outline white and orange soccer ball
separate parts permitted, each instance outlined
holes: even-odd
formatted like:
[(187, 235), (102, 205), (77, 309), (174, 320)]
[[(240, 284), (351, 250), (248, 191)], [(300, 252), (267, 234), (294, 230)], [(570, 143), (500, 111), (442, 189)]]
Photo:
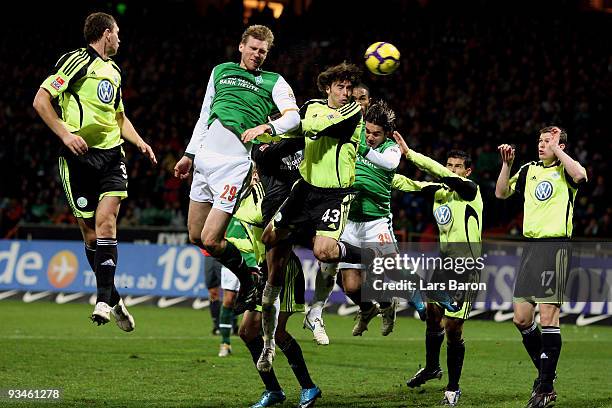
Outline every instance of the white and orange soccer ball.
[(369, 71), (377, 75), (388, 75), (396, 70), (400, 63), (400, 51), (393, 45), (386, 42), (376, 42), (369, 46), (366, 51), (364, 56), (365, 60), (365, 64)]

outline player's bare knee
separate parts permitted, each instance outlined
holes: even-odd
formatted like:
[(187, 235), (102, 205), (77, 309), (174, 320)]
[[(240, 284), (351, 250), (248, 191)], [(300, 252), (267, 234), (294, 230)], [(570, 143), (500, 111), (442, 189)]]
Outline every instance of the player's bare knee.
[(357, 294), (360, 289), (360, 282), (356, 280), (351, 280), (347, 279), (343, 281), (343, 284), (345, 293), (349, 296)]
[(331, 263), (338, 260), (334, 257), (333, 248), (323, 247), (316, 247), (312, 250), (316, 258), (321, 262), (327, 263)]
[(96, 221), (96, 236), (102, 238), (114, 238), (116, 235), (116, 219), (113, 217), (107, 217), (103, 219)]
[(251, 327), (243, 325), (241, 325), (239, 329), (238, 333), (241, 339), (246, 343), (248, 343), (255, 339), (257, 335), (256, 330), (255, 330)]
[(223, 306), (227, 308), (233, 308), (236, 295), (237, 294), (233, 291), (228, 290), (224, 291), (223, 300)]
[(212, 301), (210, 302), (219, 300), (219, 288), (217, 287), (213, 287), (215, 288), (208, 288), (209, 294), (209, 300)]
[(448, 344), (459, 344), (462, 340), (462, 330), (463, 326), (462, 321), (452, 319), (448, 319), (445, 325), (445, 329), (447, 337)]
[(274, 246), (276, 243), (276, 235), (274, 230), (269, 225), (264, 231), (261, 238), (262, 242), (265, 246), (270, 247)]
[(189, 230), (189, 239), (190, 243), (199, 247), (203, 247), (203, 246), (200, 233), (196, 233), (195, 231)]
[(220, 255), (223, 251), (222, 240), (217, 239), (217, 237), (211, 236), (206, 236), (202, 235), (202, 245), (206, 251), (210, 253), (211, 255), (216, 256)]
[(525, 330), (532, 326), (533, 324), (533, 319), (529, 316), (525, 316), (517, 315), (515, 314), (513, 318), (513, 322), (518, 329), (521, 330)]

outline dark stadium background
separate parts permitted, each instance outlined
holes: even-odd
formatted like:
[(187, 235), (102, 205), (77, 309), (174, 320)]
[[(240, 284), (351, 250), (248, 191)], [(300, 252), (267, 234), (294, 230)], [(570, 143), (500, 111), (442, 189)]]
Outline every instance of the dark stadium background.
[[(0, 238), (26, 237), (34, 231), (35, 237), (61, 236), (65, 225), (75, 223), (67, 207), (57, 172), (56, 153), (61, 144), (32, 110), (32, 97), (60, 54), (84, 45), (81, 32), (84, 18), (90, 11), (108, 11), (117, 17), (120, 28), (121, 47), (116, 59), (124, 71), (123, 93), (127, 114), (158, 155), (159, 165), (155, 168), (128, 143), (129, 198), (123, 203), (120, 232), (133, 227), (153, 226), (173, 230), (185, 229), (189, 184), (172, 178), (172, 168), (183, 152), (199, 114), (205, 85), (212, 67), (219, 62), (238, 59), (237, 44), (246, 22), (270, 24), (277, 38), (264, 67), (282, 73), (294, 89), (299, 103), (318, 96), (314, 77), (327, 66), (346, 60), (362, 65), (362, 53), (371, 42), (386, 41), (395, 44), (402, 52), (400, 69), (388, 77), (377, 77), (365, 71), (363, 78), (375, 98), (385, 98), (397, 112), (399, 129), (412, 147), (443, 162), (446, 150), (459, 147), (473, 153), (474, 177), (483, 191), (485, 236), (521, 236), (520, 200), (499, 201), (494, 198), (494, 187), (500, 165), (496, 147), (501, 142), (517, 144), (516, 165), (536, 158), (537, 129), (554, 123), (569, 130), (569, 153), (587, 168), (590, 180), (579, 189), (574, 211), (574, 236), (599, 239), (612, 237), (612, 205), (610, 201), (610, 96), (612, 92), (612, 4), (609, 0), (577, 1), (400, 1), (354, 2), (311, 0), (285, 1), (282, 15), (276, 20), (270, 13), (245, 10), (243, 1), (171, 1), (158, 2), (108, 1), (13, 3), (3, 5), (5, 17), (1, 26), (0, 149)], [(425, 239), (435, 233), (429, 204), (417, 196), (396, 194), (392, 204), (399, 240)], [(399, 172), (422, 180), (425, 176), (403, 161)], [(75, 227), (68, 236), (80, 238)], [(62, 226), (49, 232), (48, 226)]]

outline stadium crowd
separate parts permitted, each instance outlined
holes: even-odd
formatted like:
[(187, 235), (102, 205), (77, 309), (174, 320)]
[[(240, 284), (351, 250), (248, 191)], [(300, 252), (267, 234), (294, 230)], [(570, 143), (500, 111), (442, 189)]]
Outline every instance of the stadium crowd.
[[(344, 10), (342, 24), (335, 20), (342, 3), (314, 1), (306, 14), (297, 17), (287, 7), (280, 19), (272, 21), (267, 14), (254, 15), (249, 23), (270, 22), (277, 40), (264, 67), (282, 73), (292, 87), (299, 103), (318, 96), (314, 77), (322, 68), (345, 60), (359, 63), (367, 46), (374, 41), (389, 41), (402, 51), (400, 69), (388, 77), (377, 77), (365, 71), (363, 78), (374, 98), (385, 98), (399, 115), (398, 128), (412, 148), (443, 161), (442, 153), (456, 147), (472, 152), (475, 180), (479, 183), (484, 201), (484, 235), (521, 235), (521, 204), (515, 199), (504, 202), (494, 198), (495, 183), (500, 166), (497, 144), (510, 142), (518, 147), (515, 166), (537, 158), (538, 129), (551, 124), (563, 126), (569, 133), (569, 152), (587, 168), (590, 181), (581, 187), (575, 203), (575, 237), (612, 238), (612, 205), (607, 198), (612, 185), (606, 153), (612, 149), (609, 121), (604, 116), (610, 109), (612, 62), (607, 41), (612, 27), (610, 15), (578, 13), (571, 9), (504, 12), (437, 9), (419, 6), (419, 2), (393, 2), (388, 7), (366, 11)], [(128, 143), (124, 147), (128, 156), (129, 198), (123, 205), (120, 225), (153, 225), (185, 228), (189, 185), (173, 177), (173, 165), (182, 155), (197, 120), (210, 70), (218, 62), (238, 60), (235, 39), (244, 27), (240, 6), (206, 10), (200, 14), (192, 10), (193, 4), (176, 2), (176, 9), (137, 7), (118, 17), (122, 41), (117, 60), (124, 74), (123, 99), (131, 121), (156, 152), (160, 164), (155, 168)], [(78, 40), (83, 17), (76, 8), (74, 18), (64, 19), (62, 31), (43, 15), (32, 20), (43, 27), (33, 32), (17, 19), (2, 27), (13, 35), (0, 38), (0, 49), (7, 58), (0, 59), (0, 71), (5, 84), (0, 91), (0, 237), (7, 237), (20, 221), (59, 224), (75, 222), (65, 201), (55, 159), (61, 142), (49, 132), (32, 107), (33, 96), (59, 56), (58, 50), (68, 51), (83, 46)], [(394, 193), (393, 207), (395, 228), (405, 234), (435, 234), (430, 205), (416, 195)], [(426, 178), (404, 160), (398, 172), (419, 179)]]

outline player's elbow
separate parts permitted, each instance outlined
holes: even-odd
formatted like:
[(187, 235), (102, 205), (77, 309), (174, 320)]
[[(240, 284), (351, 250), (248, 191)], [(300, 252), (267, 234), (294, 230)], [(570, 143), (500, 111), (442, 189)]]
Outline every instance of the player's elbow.
[(47, 107), (50, 103), (50, 94), (45, 89), (41, 88), (39, 88), (34, 98), (32, 105), (35, 110), (40, 114), (44, 109), (46, 105)]
[(36, 112), (40, 114), (41, 111), (43, 106), (43, 102), (42, 99), (38, 93), (35, 95), (32, 105)]
[(507, 188), (505, 190), (499, 187), (496, 187), (495, 194), (496, 198), (501, 199), (505, 199), (509, 197), (510, 193)]
[(576, 185), (577, 184), (583, 183), (588, 181), (588, 176), (586, 170), (587, 169), (581, 168), (581, 170), (577, 177), (573, 177), (573, 180)]

